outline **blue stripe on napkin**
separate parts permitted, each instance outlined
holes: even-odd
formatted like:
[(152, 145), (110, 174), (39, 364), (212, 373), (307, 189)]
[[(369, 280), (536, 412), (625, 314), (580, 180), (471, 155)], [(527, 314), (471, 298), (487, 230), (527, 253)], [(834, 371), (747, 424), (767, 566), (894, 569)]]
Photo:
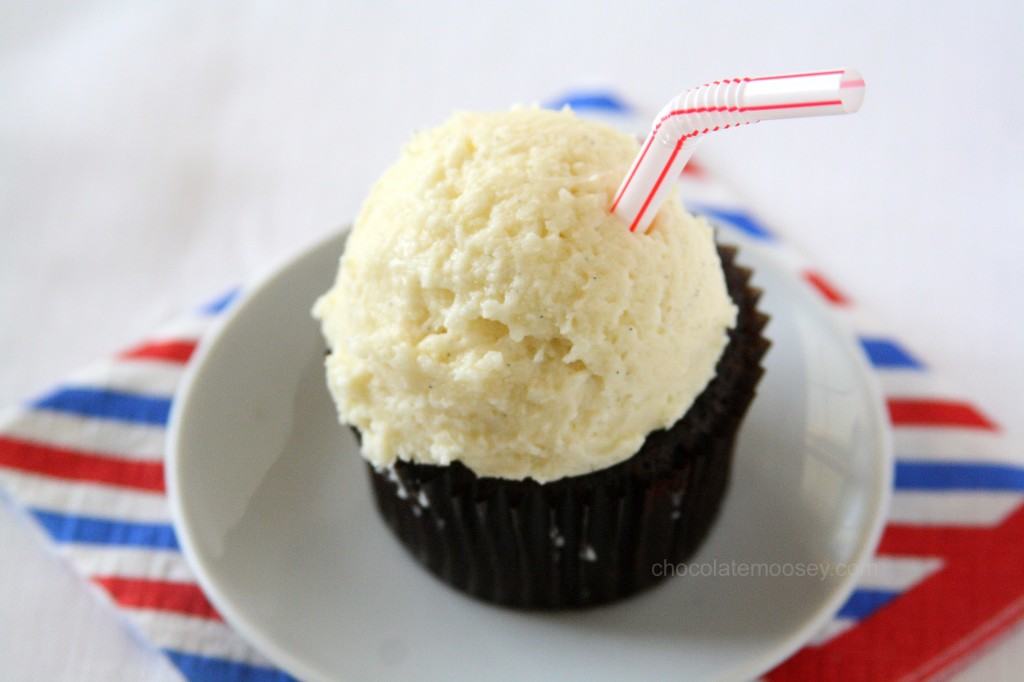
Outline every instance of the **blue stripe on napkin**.
[(218, 658), (186, 653), (171, 649), (162, 650), (186, 678), (193, 682), (205, 681), (216, 682), (295, 682), (295, 679), (284, 672), (269, 667), (259, 666)]
[(597, 111), (623, 113), (630, 113), (633, 109), (620, 98), (612, 93), (598, 90), (588, 91), (581, 90), (568, 92), (560, 97), (550, 100), (544, 104), (545, 108), (558, 110), (567, 105), (576, 112), (584, 111)]
[(67, 514), (41, 509), (30, 509), (31, 514), (44, 528), (53, 540), (62, 543), (102, 544), (174, 550), (180, 549), (171, 524), (135, 522)]
[(36, 408), (44, 409), (81, 416), (163, 426), (167, 422), (171, 406), (170, 397), (145, 395), (100, 388), (76, 387), (62, 387), (35, 400), (30, 404)]
[(896, 461), (894, 487), (901, 490), (928, 490), (935, 491), (972, 490), (1024, 492), (1024, 468), (1008, 465), (953, 462), (919, 461), (901, 459)]
[(860, 341), (872, 365), (877, 368), (892, 368), (923, 369), (924, 365), (894, 340), (885, 338), (867, 337), (861, 337)]
[(887, 590), (873, 589), (856, 589), (837, 613), (837, 617), (861, 620), (869, 616), (890, 601), (899, 595), (899, 592)]
[(750, 237), (762, 240), (774, 240), (772, 233), (768, 230), (748, 212), (739, 210), (731, 210), (707, 205), (688, 202), (686, 207), (695, 213), (703, 215), (712, 220), (723, 223), (740, 231)]
[(226, 292), (202, 305), (199, 309), (200, 312), (207, 315), (215, 315), (222, 312), (231, 306), (239, 296), (241, 288), (234, 288)]

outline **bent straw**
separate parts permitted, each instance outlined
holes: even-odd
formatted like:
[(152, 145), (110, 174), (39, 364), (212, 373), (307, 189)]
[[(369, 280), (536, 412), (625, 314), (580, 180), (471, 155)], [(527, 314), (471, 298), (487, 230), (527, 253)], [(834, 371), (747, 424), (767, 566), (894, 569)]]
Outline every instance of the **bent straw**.
[(659, 113), (641, 150), (619, 188), (609, 210), (628, 223), (630, 231), (645, 232), (691, 156), (699, 139), (709, 133), (763, 120), (853, 113), (859, 109), (864, 97), (865, 82), (852, 68), (823, 71), (772, 76), (735, 78), (711, 82), (685, 91), (668, 103)]

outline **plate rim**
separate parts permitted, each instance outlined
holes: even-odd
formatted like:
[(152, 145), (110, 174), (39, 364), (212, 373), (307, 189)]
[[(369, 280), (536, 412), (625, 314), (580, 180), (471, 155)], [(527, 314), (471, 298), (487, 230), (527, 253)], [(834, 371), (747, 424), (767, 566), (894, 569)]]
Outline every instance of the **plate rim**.
[(199, 375), (213, 349), (223, 337), (223, 333), (254, 299), (288, 271), (295, 267), (308, 256), (338, 239), (347, 240), (353, 223), (346, 223), (340, 228), (271, 264), (253, 279), (253, 284), (241, 286), (238, 296), (224, 313), (216, 317), (211, 325), (204, 330), (181, 378), (173, 398), (164, 439), (165, 453), (163, 468), (170, 514), (179, 548), (203, 593), (224, 619), (225, 623), (248, 645), (286, 673), (301, 680), (329, 680), (329, 676), (280, 645), (236, 609), (231, 599), (224, 595), (200, 558), (187, 522), (178, 474), (181, 463), (179, 436), (184, 412)]
[[(178, 472), (183, 460), (180, 451), (183, 414), (208, 357), (223, 337), (223, 333), (260, 293), (309, 256), (336, 240), (347, 240), (353, 224), (348, 223), (294, 253), (280, 259), (269, 267), (248, 286), (243, 286), (236, 301), (203, 332), (197, 347), (183, 373), (172, 402), (165, 438), (164, 470), (168, 504), (179, 547), (202, 590), (229, 626), (245, 641), (279, 668), (302, 679), (319, 680), (331, 679), (328, 673), (278, 644), (274, 638), (238, 611), (232, 601), (220, 589), (200, 558), (188, 522)], [(793, 286), (800, 296), (842, 341), (870, 395), (871, 416), (879, 425), (872, 448), (878, 461), (874, 490), (878, 491), (878, 502), (851, 562), (854, 567), (805, 622), (770, 651), (728, 670), (726, 679), (751, 679), (776, 666), (802, 647), (837, 611), (852, 592), (879, 543), (891, 505), (894, 452), (891, 430), (879, 379), (872, 370), (851, 326), (804, 287)], [(756, 251), (758, 257), (770, 261), (780, 272), (792, 276), (791, 270), (766, 246), (729, 231), (724, 243), (735, 243), (740, 249), (740, 261), (744, 252)]]
[[(872, 368), (851, 324), (843, 319), (808, 288), (795, 281), (794, 291), (835, 333), (849, 352), (870, 395), (872, 418), (881, 426), (877, 431), (876, 454), (878, 461), (877, 479), (873, 484), (879, 495), (878, 503), (872, 511), (873, 515), (860, 544), (850, 562), (854, 567), (828, 598), (824, 600), (812, 616), (772, 652), (768, 652), (749, 664), (730, 671), (737, 680), (753, 679), (783, 662), (803, 647), (838, 611), (855, 588), (880, 542), (889, 514), (893, 492), (894, 460), (893, 435), (880, 380)], [(793, 279), (797, 280), (792, 268), (786, 266), (770, 247), (730, 231), (729, 236), (740, 245), (739, 260), (742, 261), (743, 253), (753, 251)]]

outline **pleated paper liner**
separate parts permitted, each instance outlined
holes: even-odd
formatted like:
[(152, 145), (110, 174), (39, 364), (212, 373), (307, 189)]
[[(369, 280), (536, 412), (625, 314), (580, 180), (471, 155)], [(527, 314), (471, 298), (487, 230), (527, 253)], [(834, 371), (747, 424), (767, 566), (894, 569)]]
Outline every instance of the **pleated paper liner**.
[(755, 307), (761, 292), (749, 286), (750, 271), (735, 264), (736, 248), (718, 246), (730, 295), (740, 309), (737, 324), (716, 369), (716, 376), (686, 414), (672, 428), (651, 433), (634, 457), (603, 470), (543, 484), (477, 476), (460, 463), (440, 467), (399, 461), (391, 469), (368, 469), (377, 505), (383, 519), (413, 556), (444, 582), (482, 600), (511, 607), (541, 609), (588, 607), (622, 599), (663, 580), (664, 570), (655, 575), (655, 564), (685, 562), (701, 544), (714, 522), (727, 488), (736, 432), (750, 404), (763, 371), (760, 362), (770, 343), (760, 334), (769, 319)]

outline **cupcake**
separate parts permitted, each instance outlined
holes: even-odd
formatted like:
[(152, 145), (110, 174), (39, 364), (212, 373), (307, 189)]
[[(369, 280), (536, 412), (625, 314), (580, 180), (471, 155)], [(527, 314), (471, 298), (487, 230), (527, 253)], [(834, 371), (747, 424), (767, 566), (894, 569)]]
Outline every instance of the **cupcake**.
[(516, 109), (505, 113), (459, 113), (441, 126), (417, 135), (371, 190), (348, 240), (335, 284), (313, 306), (327, 342), (326, 377), (340, 417), (358, 436), (379, 513), (398, 539), (421, 564), (451, 586), (489, 602), (524, 608), (584, 607), (623, 598), (661, 580), (656, 563), (683, 561), (693, 553), (711, 528), (727, 487), (735, 435), (754, 394), (767, 344), (760, 333), (767, 319), (756, 310), (757, 294), (730, 249), (717, 246), (711, 225), (686, 213), (676, 197), (664, 203), (647, 234), (631, 233), (607, 208), (638, 147), (635, 139), (567, 111)]

